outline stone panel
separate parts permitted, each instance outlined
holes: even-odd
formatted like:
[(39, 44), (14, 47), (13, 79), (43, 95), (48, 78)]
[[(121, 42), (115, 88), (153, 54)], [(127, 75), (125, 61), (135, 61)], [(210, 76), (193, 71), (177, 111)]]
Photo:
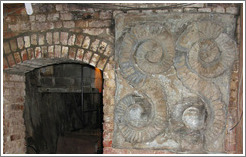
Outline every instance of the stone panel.
[[(224, 144), (224, 140), (226, 124), (226, 116), (228, 108), (229, 98), (229, 87), (230, 72), (237, 55), (237, 47), (234, 34), (236, 21), (234, 16), (230, 15), (198, 13), (197, 14), (187, 13), (173, 13), (146, 14), (139, 13), (131, 14), (119, 14), (115, 16), (116, 25), (115, 38), (116, 46), (115, 50), (116, 70), (116, 83), (114, 119), (114, 130), (112, 148), (129, 149), (157, 149), (169, 151), (176, 153), (225, 153)], [(187, 12), (193, 12), (194, 8), (186, 9)]]

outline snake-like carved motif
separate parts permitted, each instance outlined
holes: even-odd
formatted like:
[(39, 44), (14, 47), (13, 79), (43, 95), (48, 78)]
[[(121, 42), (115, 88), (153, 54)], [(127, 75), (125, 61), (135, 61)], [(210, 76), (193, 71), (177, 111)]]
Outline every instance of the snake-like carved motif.
[(202, 79), (197, 75), (190, 70), (185, 63), (185, 56), (183, 55), (178, 59), (180, 59), (175, 65), (177, 72), (178, 78), (182, 81), (183, 85), (202, 97), (206, 100), (207, 100), (209, 106), (210, 112), (209, 116), (210, 116), (209, 120), (207, 123), (205, 135), (205, 140), (207, 147), (213, 141), (214, 141), (221, 135), (225, 128), (226, 123), (226, 119), (225, 104), (221, 99), (221, 95), (220, 91), (216, 85), (214, 83), (206, 81)]
[(206, 77), (211, 78), (216, 77), (224, 73), (227, 69), (231, 67), (234, 61), (235, 55), (237, 51), (237, 47), (235, 41), (230, 38), (226, 33), (223, 33), (223, 27), (209, 21), (202, 21), (200, 22), (195, 22), (188, 26), (186, 30), (179, 38), (177, 42), (177, 49), (188, 52), (187, 57), (187, 63), (190, 67), (193, 70), (200, 75)]
[(162, 24), (152, 23), (146, 23), (144, 24), (138, 24), (132, 27), (129, 31), (125, 33), (119, 51), (119, 64), (120, 72), (125, 79), (141, 94), (139, 95), (133, 93), (122, 98), (116, 106), (115, 113), (115, 120), (117, 123), (119, 130), (126, 141), (132, 143), (138, 143), (150, 141), (152, 140), (161, 133), (163, 133), (166, 125), (167, 117), (167, 106), (165, 98), (165, 93), (157, 80), (153, 80), (152, 75), (162, 73), (169, 70), (169, 69), (173, 63), (174, 54), (175, 54), (172, 36), (164, 27)]
[(174, 53), (175, 54), (173, 41), (172, 36), (161, 24), (151, 23), (147, 23), (145, 24), (138, 24), (130, 29), (125, 35), (122, 42), (119, 54), (119, 63), (120, 71), (123, 76), (128, 82), (131, 86), (138, 86), (146, 80), (148, 74), (158, 74), (167, 71), (173, 64)]
[(214, 142), (221, 135), (225, 128), (226, 122), (226, 113), (225, 109), (226, 105), (222, 100), (221, 93), (217, 85), (210, 81), (206, 80), (199, 76), (203, 76), (209, 78), (213, 78), (223, 74), (226, 70), (230, 69), (234, 61), (235, 55), (237, 51), (236, 45), (235, 41), (230, 38), (227, 34), (223, 33), (223, 27), (220, 26), (209, 21), (203, 21), (199, 22), (195, 22), (188, 26), (186, 31), (180, 36), (176, 44), (178, 50), (186, 52), (177, 57), (175, 65), (177, 72), (178, 78), (182, 81), (183, 85), (195, 93), (201, 96), (208, 104), (210, 112), (210, 119), (207, 123), (205, 134), (205, 142), (207, 149), (213, 140)]
[[(117, 123), (120, 132), (127, 142), (134, 143), (138, 143), (150, 141), (154, 139), (158, 135), (163, 132), (166, 127), (167, 115), (166, 102), (162, 95), (165, 95), (159, 85), (154, 81), (150, 80), (146, 80), (145, 86), (140, 90), (141, 95), (133, 94), (129, 94), (122, 98), (116, 106), (115, 111), (115, 120)], [(150, 88), (147, 92), (146, 88)]]

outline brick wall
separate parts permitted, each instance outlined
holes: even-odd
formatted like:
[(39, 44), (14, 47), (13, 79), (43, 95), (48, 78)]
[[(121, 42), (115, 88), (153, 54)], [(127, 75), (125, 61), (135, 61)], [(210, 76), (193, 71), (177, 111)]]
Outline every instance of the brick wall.
[(4, 81), (3, 88), (3, 138), (4, 143), (3, 148), (3, 152), (6, 153), (14, 154), (19, 153), (25, 153), (25, 130), (23, 114), (25, 98), (25, 76), (13, 75), (5, 74), (4, 72), (3, 79), (3, 83)]
[[(4, 46), (3, 67), (5, 72), (23, 74), (34, 69), (47, 65), (63, 62), (69, 62), (86, 63), (103, 70), (104, 84), (103, 94), (104, 112), (103, 134), (104, 136), (104, 154), (120, 153), (145, 154), (170, 153), (172, 152), (152, 150), (118, 149), (112, 148), (114, 108), (115, 103), (114, 100), (116, 85), (115, 87), (114, 56), (113, 50), (114, 46), (114, 16), (120, 13), (132, 13), (153, 14), (174, 12), (205, 13), (214, 13), (231, 14), (237, 16), (239, 13), (239, 4), (206, 4), (202, 3), (183, 6), (174, 3), (162, 4), (126, 4), (116, 3), (118, 4), (106, 5), (103, 10), (92, 5), (89, 7), (85, 5), (65, 4), (33, 4), (34, 15), (28, 16), (24, 8), (20, 9), (16, 12), (5, 16), (3, 26)], [(9, 93), (8, 82), (16, 83), (10, 78), (20, 78), (19, 84), (24, 84), (24, 76), (20, 76), (9, 74), (5, 74), (4, 81), (4, 140), (4, 153), (24, 153), (24, 147), (17, 147), (15, 143), (11, 140), (10, 136), (17, 133), (11, 130), (12, 124), (6, 127), (8, 121), (5, 117), (9, 115), (11, 119), (15, 119), (10, 116), (12, 112), (22, 114), (22, 109), (18, 112), (9, 109), (12, 104), (7, 101), (9, 97), (7, 94), (15, 94), (11, 88)], [(238, 62), (236, 62), (231, 81), (231, 97), (229, 118), (227, 128), (231, 128), (235, 122), (235, 117), (239, 116), (234, 111), (238, 108), (234, 104), (238, 101), (234, 99), (238, 82)], [(235, 143), (237, 142), (235, 138), (236, 132), (233, 130), (228, 132), (225, 144), (227, 153), (236, 153)], [(23, 105), (24, 101), (24, 95), (10, 99), (15, 103)], [(24, 142), (23, 138), (21, 133), (19, 141)], [(237, 31), (239, 35), (240, 28), (238, 24)], [(14, 141), (19, 139), (12, 138)], [(16, 94), (24, 93), (22, 92)], [(20, 148), (20, 150), (15, 149)]]

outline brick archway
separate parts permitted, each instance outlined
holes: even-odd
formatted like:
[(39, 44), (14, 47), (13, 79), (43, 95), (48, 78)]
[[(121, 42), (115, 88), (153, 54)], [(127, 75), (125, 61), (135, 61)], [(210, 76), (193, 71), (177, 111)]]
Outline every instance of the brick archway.
[(25, 143), (25, 128), (23, 114), (25, 99), (25, 73), (48, 65), (63, 63), (73, 63), (88, 64), (94, 67), (96, 67), (103, 71), (104, 86), (103, 89), (103, 106), (104, 115), (103, 132), (104, 136), (103, 139), (105, 144), (112, 142), (112, 137), (107, 136), (110, 131), (113, 130), (113, 121), (112, 116), (114, 108), (115, 78), (113, 54), (113, 47), (111, 42), (104, 39), (93, 36), (87, 34), (70, 32), (65, 30), (55, 31), (56, 32), (48, 31), (49, 32), (23, 34), (4, 41), (3, 68), (3, 126), (3, 153), (9, 154), (24, 154), (26, 150)]
[[(23, 69), (24, 73), (33, 69), (35, 66), (34, 60), (38, 59), (37, 64), (39, 68), (39, 64), (48, 64), (46, 60), (48, 59), (57, 60), (65, 60), (81, 62), (89, 64), (102, 70), (104, 69), (109, 59), (113, 54), (113, 47), (111, 42), (105, 39), (94, 36), (88, 34), (82, 33), (69, 32), (69, 30), (60, 29), (62, 30), (41, 32), (39, 33), (25, 33), (15, 37), (9, 39), (4, 41), (3, 47), (4, 47), (3, 67), (5, 71), (11, 71), (15, 68), (19, 69)], [(44, 59), (46, 61), (41, 61), (40, 59)]]

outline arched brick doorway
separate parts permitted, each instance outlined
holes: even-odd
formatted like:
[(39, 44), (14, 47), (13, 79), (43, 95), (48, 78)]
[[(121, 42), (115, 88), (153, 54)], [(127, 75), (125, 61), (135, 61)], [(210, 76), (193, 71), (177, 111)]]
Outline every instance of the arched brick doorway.
[[(3, 152), (4, 153), (22, 154), (26, 152), (25, 141), (25, 128), (23, 114), (25, 99), (25, 74), (35, 69), (50, 65), (64, 63), (69, 63), (88, 64), (103, 71), (104, 86), (103, 88), (104, 122), (103, 126), (104, 134), (107, 134), (107, 130), (112, 130), (113, 128), (112, 122), (113, 122), (112, 118), (109, 118), (113, 112), (114, 94), (115, 89), (114, 70), (113, 54), (112, 43), (106, 40), (102, 39), (86, 34), (68, 32), (61, 30), (62, 31), (24, 34), (18, 36), (4, 41), (4, 49), (3, 66), (4, 70), (3, 75), (3, 126), (4, 129), (3, 134), (4, 139)], [(104, 143), (111, 139), (104, 138)]]

